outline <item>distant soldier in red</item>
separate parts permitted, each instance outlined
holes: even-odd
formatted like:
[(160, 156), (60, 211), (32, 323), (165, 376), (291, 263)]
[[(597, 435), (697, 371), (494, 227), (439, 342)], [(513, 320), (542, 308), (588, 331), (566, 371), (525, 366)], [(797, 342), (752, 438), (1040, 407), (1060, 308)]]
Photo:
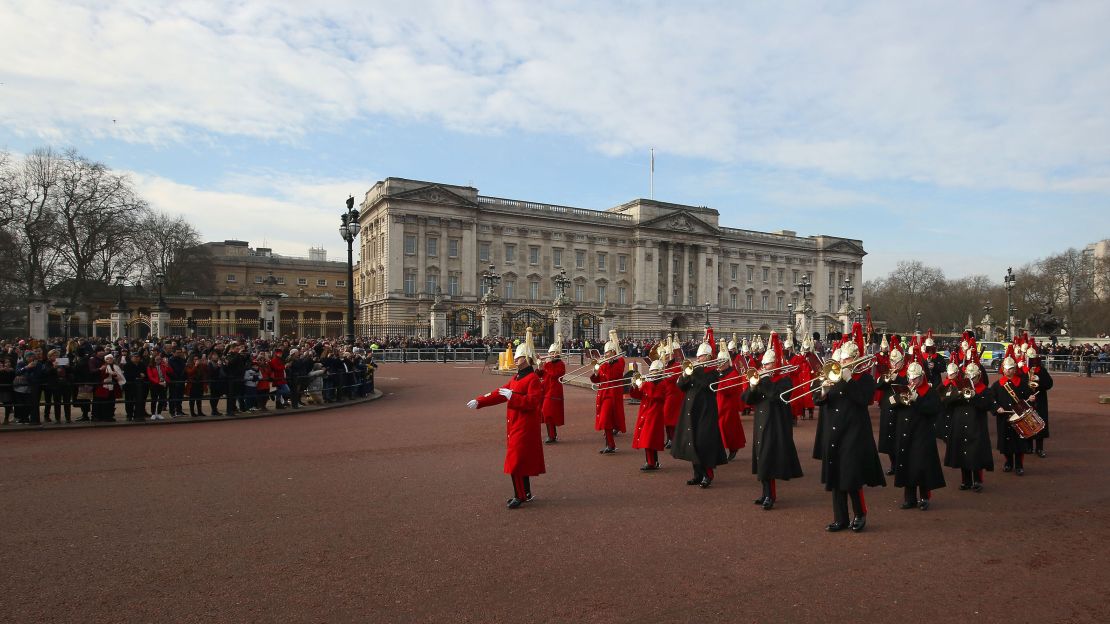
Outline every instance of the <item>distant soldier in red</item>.
[(666, 436), (665, 449), (671, 449), (677, 424), (681, 415), (683, 403), (685, 399), (685, 393), (677, 387), (677, 378), (681, 371), (681, 365), (683, 358), (683, 352), (676, 338), (669, 335), (663, 345), (659, 349), (660, 360), (665, 363), (664, 372), (670, 375), (662, 382), (665, 398), (663, 411)]
[(802, 352), (793, 356), (788, 363), (797, 367), (795, 371), (790, 375), (792, 384), (795, 388), (791, 396), (790, 408), (795, 424), (807, 413), (810, 420), (814, 418), (815, 405), (811, 385), (814, 369), (820, 369), (820, 363), (813, 351), (813, 343), (811, 337), (807, 336), (802, 341)]
[(545, 473), (545, 466), (540, 435), (540, 410), (543, 397), (542, 383), (532, 367), (535, 354), (530, 327), (525, 340), (515, 351), (515, 362), (518, 372), (509, 382), (494, 391), (467, 402), (467, 408), (474, 409), (507, 403), (507, 448), (504, 466), (504, 472), (510, 475), (513, 483), (513, 497), (506, 502), (509, 509), (516, 509), (524, 503), (534, 500), (530, 486), (530, 477)]
[(597, 392), (596, 401), (595, 430), (604, 431), (605, 445), (600, 451), (601, 454), (611, 454), (616, 451), (614, 431), (626, 432), (626, 424), (623, 404), (624, 400), (622, 386), (614, 384), (616, 380), (624, 379), (625, 359), (619, 355), (620, 347), (616, 330), (609, 330), (609, 341), (605, 343), (603, 361), (595, 365), (595, 371), (591, 378), (591, 382), (608, 385)]
[(549, 348), (546, 360), (540, 360), (535, 368), (535, 372), (541, 379), (543, 383), (543, 401), (541, 411), (542, 422), (546, 424), (547, 438), (544, 444), (552, 444), (558, 442), (557, 427), (565, 425), (563, 385), (559, 380), (566, 372), (566, 365), (561, 359), (562, 334), (558, 334), (555, 341)]
[(746, 446), (746, 438), (740, 418), (740, 410), (742, 387), (740, 375), (733, 365), (723, 339), (720, 343), (718, 358), (721, 362), (718, 368), (720, 376), (716, 393), (719, 425), (723, 444), (728, 451), (728, 461), (733, 461), (736, 457), (738, 450)]
[(629, 394), (640, 402), (637, 418), (634, 429), (632, 448), (645, 450), (645, 464), (641, 467), (641, 471), (653, 471), (659, 469), (658, 452), (665, 449), (665, 433), (663, 412), (666, 395), (664, 384), (674, 383), (673, 377), (663, 378), (664, 368), (662, 360), (653, 360), (650, 366), (647, 375), (634, 381)]

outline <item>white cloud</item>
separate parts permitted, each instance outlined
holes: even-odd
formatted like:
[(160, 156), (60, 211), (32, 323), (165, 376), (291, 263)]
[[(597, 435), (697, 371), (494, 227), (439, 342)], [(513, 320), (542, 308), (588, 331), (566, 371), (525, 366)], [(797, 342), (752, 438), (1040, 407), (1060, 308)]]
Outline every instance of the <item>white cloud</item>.
[[(310, 181), (281, 176), (277, 174), (239, 175), (226, 179), (219, 190), (202, 189), (158, 176), (132, 173), (138, 192), (156, 209), (172, 215), (184, 215), (199, 231), (205, 241), (236, 239), (250, 242), (253, 247), (269, 247), (279, 254), (297, 256), (308, 256), (309, 247), (323, 246), (328, 252), (328, 259), (345, 261), (346, 245), (337, 234), (341, 213), (346, 209), (341, 200), (351, 193), (360, 198), (359, 189), (366, 189), (365, 181), (318, 180)], [(356, 247), (355, 260), (359, 257)]]
[(1110, 164), (1110, 46), (1103, 27), (1110, 22), (1110, 3), (1092, 1), (1050, 3), (964, 2), (760, 5), (752, 3), (564, 3), (354, 2), (296, 3), (38, 2), (0, 2), (0, 120), (10, 131), (51, 141), (80, 134), (148, 143), (192, 142), (199, 135), (232, 135), (293, 141), (319, 130), (376, 118), (428, 120), (467, 132), (537, 131), (575, 134), (609, 155), (655, 146), (659, 151), (730, 165), (751, 164), (854, 180), (909, 180), (952, 186), (1030, 190), (1107, 191), (1105, 172)]

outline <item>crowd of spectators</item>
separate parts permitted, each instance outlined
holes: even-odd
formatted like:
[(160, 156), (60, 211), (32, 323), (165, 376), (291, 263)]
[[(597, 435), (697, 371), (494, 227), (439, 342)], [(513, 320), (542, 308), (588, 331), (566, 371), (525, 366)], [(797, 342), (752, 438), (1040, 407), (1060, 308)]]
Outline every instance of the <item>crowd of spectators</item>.
[(284, 339), (270, 342), (232, 337), (200, 338), (173, 337), (157, 340), (121, 340), (114, 342), (96, 338), (58, 339), (45, 341), (15, 340), (0, 342), (0, 403), (4, 412), (4, 425), (116, 420), (119, 415), (130, 421), (229, 415), (273, 409), (296, 409), (306, 404), (324, 404), (366, 396), (374, 391), (375, 354), (370, 340), (357, 341), (352, 345), (330, 339)]

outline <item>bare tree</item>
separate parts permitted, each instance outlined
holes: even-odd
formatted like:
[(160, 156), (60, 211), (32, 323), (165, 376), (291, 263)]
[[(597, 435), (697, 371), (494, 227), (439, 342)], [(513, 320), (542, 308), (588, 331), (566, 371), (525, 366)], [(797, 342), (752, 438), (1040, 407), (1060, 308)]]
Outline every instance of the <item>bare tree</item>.
[(59, 169), (57, 155), (48, 148), (34, 150), (19, 166), (9, 163), (4, 169), (4, 186), (1, 222), (5, 223), (13, 244), (20, 252), (13, 257), (13, 264), (10, 268), (22, 284), (23, 296), (43, 295), (48, 288), (63, 277), (56, 269), (61, 257), (57, 227), (57, 211), (55, 199), (59, 192)]
[(166, 278), (165, 291), (171, 293), (189, 291), (205, 293), (213, 282), (213, 271), (210, 252), (202, 246), (200, 235), (193, 226), (181, 217), (174, 217), (154, 212), (135, 228), (140, 255), (134, 269), (134, 273), (148, 283), (154, 283), (155, 275), (162, 274)]

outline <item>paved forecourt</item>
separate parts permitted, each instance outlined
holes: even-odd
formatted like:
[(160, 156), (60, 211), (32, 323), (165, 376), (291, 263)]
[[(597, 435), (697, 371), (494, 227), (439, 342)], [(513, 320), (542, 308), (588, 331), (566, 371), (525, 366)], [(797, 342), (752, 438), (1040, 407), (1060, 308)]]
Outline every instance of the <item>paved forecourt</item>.
[[(1028, 457), (1026, 477), (988, 472), (984, 494), (957, 491), (958, 473), (946, 469), (949, 487), (937, 491), (929, 512), (897, 510), (902, 494), (892, 487), (868, 490), (869, 524), (864, 534), (823, 532), (831, 518), (830, 497), (819, 484), (819, 465), (810, 458), (814, 425), (810, 420), (794, 430), (806, 477), (778, 484), (779, 502), (769, 513), (750, 503), (759, 493), (746, 448), (735, 463), (721, 467), (711, 489), (686, 487), (690, 465), (663, 456), (661, 472), (641, 474), (642, 453), (630, 449), (631, 434), (618, 437), (618, 454), (600, 456), (601, 435), (593, 430), (593, 393), (578, 388), (567, 391), (567, 423), (556, 446), (545, 446), (548, 474), (532, 480), (538, 500), (516, 511), (505, 510), (511, 482), (502, 472), (505, 407), (466, 411), (465, 401), (506, 381), (475, 368), (440, 364), (389, 364), (378, 369), (379, 402), (274, 419), (202, 423), (187, 427), (147, 427), (35, 432), (0, 438), (0, 569), (5, 570), (5, 599), (0, 622), (279, 621), (505, 621), (668, 622), (726, 618), (739, 621), (930, 620), (1106, 622), (1110, 613), (1103, 591), (1110, 581), (1104, 546), (1110, 542), (1110, 409), (1097, 400), (1110, 390), (1105, 380), (1060, 376), (1051, 397), (1053, 434), (1046, 459)], [(631, 432), (636, 407), (625, 406)]]

